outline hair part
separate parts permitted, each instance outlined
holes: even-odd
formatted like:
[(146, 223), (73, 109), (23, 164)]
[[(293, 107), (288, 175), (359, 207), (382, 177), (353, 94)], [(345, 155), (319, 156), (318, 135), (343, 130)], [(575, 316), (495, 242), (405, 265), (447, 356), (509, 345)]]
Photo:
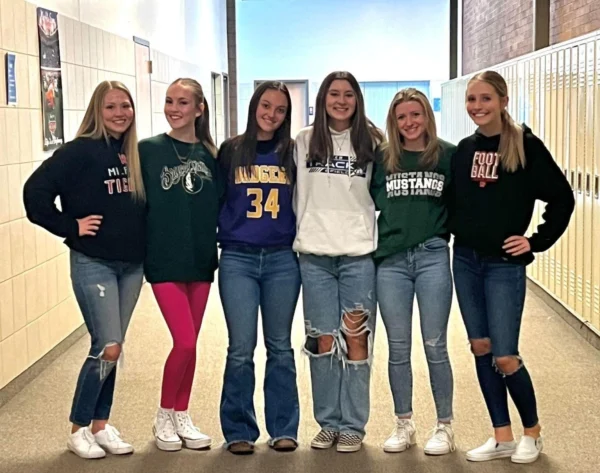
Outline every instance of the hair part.
[(136, 130), (136, 115), (134, 102), (131, 94), (127, 87), (122, 83), (118, 81), (103, 81), (95, 88), (81, 124), (76, 134), (76, 138), (82, 137), (94, 139), (99, 139), (104, 138), (109, 146), (110, 144), (110, 135), (104, 123), (103, 116), (104, 101), (107, 94), (112, 90), (119, 90), (123, 92), (127, 95), (132, 107), (133, 112), (133, 120), (127, 131), (123, 133), (123, 151), (127, 159), (128, 185), (133, 197), (137, 201), (144, 202), (146, 197), (142, 176), (140, 159), (138, 149), (138, 142)]
[(356, 98), (356, 109), (350, 120), (351, 130), (350, 134), (352, 146), (357, 158), (357, 165), (362, 166), (375, 160), (375, 149), (384, 139), (382, 132), (366, 117), (364, 99), (359, 83), (351, 73), (346, 71), (336, 71), (329, 74), (323, 81), (319, 89), (316, 100), (315, 117), (313, 124), (313, 131), (309, 146), (308, 160), (324, 163), (333, 155), (334, 148), (329, 126), (329, 117), (326, 110), (326, 102), (328, 93), (332, 83), (336, 80), (346, 80), (352, 88)]
[(288, 87), (281, 81), (266, 81), (259, 85), (255, 90), (250, 100), (246, 131), (231, 140), (229, 152), (222, 154), (222, 161), (232, 177), (238, 168), (244, 167), (249, 176), (252, 171), (252, 165), (256, 158), (257, 137), (259, 130), (258, 122), (256, 117), (261, 98), (269, 90), (278, 91), (284, 95), (288, 103), (285, 119), (280, 126), (274, 133), (273, 139), (277, 142), (275, 149), (279, 157), (279, 166), (285, 170), (288, 180), (293, 184), (295, 176), (295, 166), (293, 156), (294, 141), (291, 137), (292, 102)]
[(208, 103), (204, 94), (202, 87), (199, 82), (191, 78), (178, 78), (168, 86), (179, 85), (189, 88), (193, 94), (196, 106), (203, 104), (204, 108), (203, 113), (195, 119), (194, 126), (196, 138), (205, 146), (215, 158), (217, 154), (217, 148), (210, 132), (210, 115)]
[[(501, 113), (501, 119), (502, 125), (500, 143), (498, 151), (500, 161), (503, 169), (508, 172), (515, 172), (520, 167), (524, 168), (526, 163), (523, 139), (523, 131), (522, 127), (515, 123), (508, 110), (504, 108)], [(504, 78), (495, 71), (489, 70), (474, 75), (469, 81), (467, 85), (467, 94), (468, 92), (468, 87), (474, 82), (478, 81), (483, 82), (491, 86), (501, 99), (508, 98), (508, 87)]]
[(396, 107), (400, 104), (410, 102), (415, 102), (421, 105), (426, 120), (425, 127), (425, 148), (419, 159), (419, 165), (424, 169), (433, 169), (438, 165), (439, 159), (439, 144), (434, 113), (429, 101), (423, 93), (414, 88), (407, 88), (401, 90), (396, 94), (391, 102), (386, 122), (386, 126), (387, 144), (384, 150), (383, 159), (384, 167), (388, 173), (394, 173), (402, 170), (402, 161), (405, 150), (404, 138), (400, 132), (398, 126), (398, 121), (396, 115)]

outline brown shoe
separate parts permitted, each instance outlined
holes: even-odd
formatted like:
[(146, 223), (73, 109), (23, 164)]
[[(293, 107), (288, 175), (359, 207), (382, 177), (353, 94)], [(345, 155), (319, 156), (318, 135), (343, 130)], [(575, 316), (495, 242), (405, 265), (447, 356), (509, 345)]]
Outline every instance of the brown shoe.
[(284, 452), (295, 451), (298, 445), (297, 444), (294, 440), (287, 438), (283, 438), (285, 439), (280, 439), (275, 442), (272, 446), (273, 449), (277, 451)]
[(228, 449), (232, 454), (241, 455), (248, 455), (254, 453), (254, 445), (247, 442), (241, 441), (243, 442), (237, 442), (229, 445)]

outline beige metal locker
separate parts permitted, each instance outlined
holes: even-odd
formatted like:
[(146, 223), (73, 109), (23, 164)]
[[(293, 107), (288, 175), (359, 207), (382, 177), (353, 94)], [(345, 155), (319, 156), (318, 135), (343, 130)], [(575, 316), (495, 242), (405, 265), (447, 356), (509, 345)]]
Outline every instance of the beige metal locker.
[(600, 329), (600, 248), (597, 247), (600, 243), (600, 37), (595, 41), (594, 68), (594, 92), (593, 109), (594, 117), (592, 126), (594, 139), (593, 148), (593, 176), (592, 189), (593, 226), (592, 230), (593, 248), (593, 252), (590, 259), (592, 262), (592, 283), (593, 289), (591, 322), (596, 328)]
[[(555, 81), (553, 85), (556, 95), (555, 149), (553, 151), (553, 155), (558, 165), (565, 174), (568, 175), (567, 167), (565, 161), (565, 155), (564, 122), (565, 118), (564, 107), (564, 59), (564, 51), (559, 51), (553, 54), (553, 63), (556, 67)], [(564, 277), (564, 263), (565, 259), (564, 254), (567, 247), (564, 235), (556, 244), (555, 257), (556, 270), (555, 277), (555, 296), (561, 300), (567, 297), (567, 293), (564, 289), (563, 281)]]

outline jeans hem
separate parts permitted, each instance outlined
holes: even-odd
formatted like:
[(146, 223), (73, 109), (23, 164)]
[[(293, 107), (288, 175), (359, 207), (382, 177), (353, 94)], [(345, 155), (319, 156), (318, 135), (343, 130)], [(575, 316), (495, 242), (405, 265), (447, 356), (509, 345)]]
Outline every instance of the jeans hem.
[(274, 445), (277, 441), (286, 439), (291, 440), (298, 446), (299, 444), (297, 438), (294, 436), (290, 436), (282, 435), (284, 436), (279, 436), (274, 438), (270, 438), (268, 441), (268, 445), (270, 446), (274, 446)]
[(493, 428), (500, 428), (513, 425), (510, 423), (512, 422), (506, 422), (508, 423), (498, 424), (493, 424)]
[(227, 449), (232, 445), (238, 443), (247, 443), (253, 446), (255, 445), (255, 441), (248, 440), (244, 439), (237, 439), (239, 440), (234, 440), (227, 442), (226, 441), (223, 445), (223, 448)]

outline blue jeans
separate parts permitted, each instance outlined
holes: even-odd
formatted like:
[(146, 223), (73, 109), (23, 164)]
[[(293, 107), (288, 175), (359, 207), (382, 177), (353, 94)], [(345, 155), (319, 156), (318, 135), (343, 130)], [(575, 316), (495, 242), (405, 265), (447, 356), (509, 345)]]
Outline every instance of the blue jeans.
[(267, 358), (264, 386), (266, 427), (272, 444), (279, 439), (288, 438), (296, 441), (299, 421), (299, 406), (294, 355), (291, 345), (291, 331), (293, 318), (300, 291), (300, 277), (297, 256), (291, 249), (277, 249), (242, 247), (228, 247), (222, 251), (218, 276), (219, 290), (228, 329), (229, 341), (220, 410), (221, 426), (227, 445), (242, 441), (254, 443), (259, 436), (253, 400), (255, 380), (253, 355), (257, 344), (258, 311), (260, 307)]
[(443, 238), (434, 237), (415, 247), (388, 257), (381, 262), (377, 269), (377, 297), (382, 317), (387, 333), (389, 349), (389, 361), (388, 368), (390, 384), (394, 401), (395, 415), (400, 416), (410, 416), (413, 412), (412, 407), (413, 381), (411, 365), (412, 325), (413, 302), (416, 294), (419, 310), (424, 347), (429, 370), (431, 386), (436, 406), (438, 420), (446, 422), (452, 420), (453, 384), (453, 376), (447, 349), (447, 329), (452, 300), (452, 280), (448, 244)]
[[(519, 412), (525, 428), (534, 427), (538, 422), (536, 400), (532, 381), (522, 359), (519, 355), (518, 344), (526, 291), (526, 270), (525, 265), (510, 261), (509, 257), (486, 257), (469, 248), (454, 247), (453, 267), (457, 297), (469, 340), (489, 340), (492, 352), (476, 356), (476, 369), (481, 388), (494, 428), (511, 425), (507, 399), (507, 389), (510, 394)], [(519, 361), (519, 368), (513, 373), (502, 373), (496, 366), (495, 359), (500, 357), (516, 357)]]
[(92, 420), (109, 420), (114, 394), (116, 372), (116, 362), (102, 359), (105, 347), (116, 344), (122, 347), (130, 320), (142, 287), (143, 271), (142, 264), (89, 257), (81, 253), (70, 250), (71, 279), (75, 295), (91, 338), (91, 348), (80, 372), (73, 401), (70, 420), (74, 424), (81, 426), (88, 426)]
[[(310, 359), (314, 417), (323, 430), (355, 434), (363, 437), (369, 416), (370, 402), (370, 377), (376, 313), (376, 298), (375, 289), (376, 279), (374, 262), (370, 255), (355, 257), (343, 256), (335, 257), (300, 254), (300, 264), (303, 288), (303, 301), (306, 335), (304, 351)], [(367, 334), (368, 352), (366, 360), (349, 360), (347, 338), (360, 336)], [(318, 339), (323, 335), (334, 337), (331, 351), (319, 354)], [(363, 316), (360, 327), (349, 329), (345, 315), (350, 312), (359, 313)]]

